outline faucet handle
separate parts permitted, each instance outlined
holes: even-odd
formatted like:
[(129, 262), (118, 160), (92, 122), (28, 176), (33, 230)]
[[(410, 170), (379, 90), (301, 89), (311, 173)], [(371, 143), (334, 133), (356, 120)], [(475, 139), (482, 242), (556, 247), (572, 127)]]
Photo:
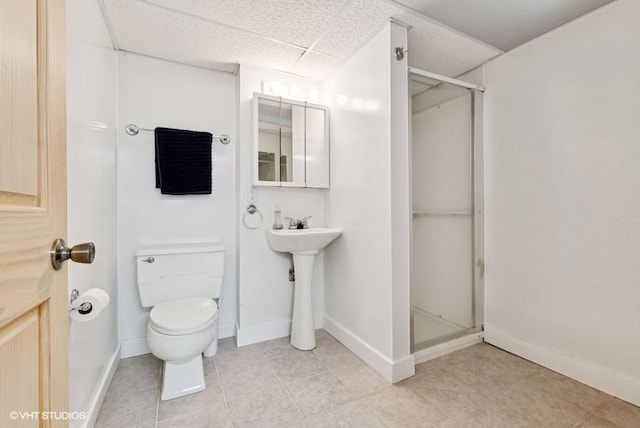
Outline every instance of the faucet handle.
[(289, 222), (289, 229), (295, 228), (296, 226), (296, 221), (294, 218), (286, 216), (283, 216), (284, 220), (288, 220)]
[(312, 218), (311, 214), (310, 216), (304, 216), (301, 222), (302, 223), (304, 228), (308, 228), (308, 224), (307, 220), (311, 218)]

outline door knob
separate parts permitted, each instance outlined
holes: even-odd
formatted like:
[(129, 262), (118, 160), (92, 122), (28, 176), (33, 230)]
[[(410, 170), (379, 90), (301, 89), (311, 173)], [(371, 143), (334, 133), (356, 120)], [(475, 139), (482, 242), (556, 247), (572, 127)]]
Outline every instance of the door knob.
[(88, 264), (92, 263), (95, 257), (95, 245), (91, 242), (76, 245), (69, 249), (63, 239), (56, 239), (53, 243), (50, 252), (52, 265), (55, 270), (59, 270), (63, 267), (63, 263), (67, 260), (70, 259), (75, 262)]

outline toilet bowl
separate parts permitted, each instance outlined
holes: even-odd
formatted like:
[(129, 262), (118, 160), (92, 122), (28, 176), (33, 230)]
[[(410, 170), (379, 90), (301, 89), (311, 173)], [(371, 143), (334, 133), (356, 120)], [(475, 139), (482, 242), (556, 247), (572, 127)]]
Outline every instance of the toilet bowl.
[(164, 361), (161, 400), (168, 400), (204, 390), (205, 386), (202, 359), (202, 352), (217, 340), (217, 331), (218, 309), (216, 304), (213, 300), (206, 298), (190, 298), (180, 300), (161, 303), (153, 307), (150, 314), (150, 320), (147, 327), (147, 342), (153, 354)]

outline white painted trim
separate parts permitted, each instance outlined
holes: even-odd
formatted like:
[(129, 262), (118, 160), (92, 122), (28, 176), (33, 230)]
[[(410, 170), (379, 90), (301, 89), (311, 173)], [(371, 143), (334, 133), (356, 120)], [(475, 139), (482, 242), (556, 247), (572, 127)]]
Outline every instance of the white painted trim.
[(219, 323), (218, 330), (218, 339), (222, 339), (236, 336), (236, 323), (233, 321), (229, 321), (227, 322), (223, 322)]
[(408, 67), (409, 73), (425, 77), (430, 79), (437, 80), (441, 82), (452, 84), (457, 86), (479, 91), (484, 92), (486, 87), (478, 85), (471, 83), (430, 72), (413, 67)]
[(483, 332), (479, 332), (462, 337), (418, 351), (414, 353), (415, 360), (415, 364), (419, 364), (453, 352), (482, 342), (484, 336)]
[(521, 338), (516, 337), (506, 331), (487, 325), (485, 329), (485, 341), (493, 345), (581, 382), (640, 407), (640, 380), (634, 379), (614, 371), (607, 367), (577, 359), (573, 356), (565, 355), (561, 351), (541, 344), (533, 343)]
[(265, 322), (253, 326), (241, 328), (238, 324), (236, 326), (237, 333), (236, 340), (238, 346), (244, 346), (290, 335), (291, 327), (291, 320), (282, 320), (280, 321)]
[[(289, 336), (291, 331), (291, 320), (281, 320), (261, 323), (250, 327), (240, 328), (236, 322), (235, 327), (235, 332), (237, 346), (244, 346), (282, 337)], [(318, 329), (323, 327), (323, 321), (322, 316), (318, 314), (314, 314), (314, 328)], [(221, 338), (226, 337), (232, 337), (231, 336), (221, 336)]]
[(121, 358), (127, 358), (147, 354), (152, 353), (147, 343), (146, 336), (144, 337), (125, 340), (120, 342), (119, 346), (121, 347)]
[(415, 364), (413, 355), (409, 355), (401, 358), (395, 361), (390, 360), (350, 331), (326, 315), (324, 315), (324, 328), (328, 332), (371, 367), (383, 377), (390, 382), (395, 383), (415, 375)]
[(121, 348), (119, 343), (110, 359), (109, 359), (92, 395), (89, 400), (87, 409), (85, 410), (86, 418), (77, 420), (76, 423), (71, 423), (71, 428), (85, 428), (92, 427), (95, 425), (99, 412), (120, 360), (120, 354)]

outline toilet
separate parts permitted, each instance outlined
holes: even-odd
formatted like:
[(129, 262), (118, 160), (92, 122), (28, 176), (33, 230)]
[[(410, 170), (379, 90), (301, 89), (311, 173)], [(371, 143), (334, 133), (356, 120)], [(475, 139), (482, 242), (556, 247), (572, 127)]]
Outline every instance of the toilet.
[(224, 267), (224, 247), (216, 242), (192, 244), (157, 246), (139, 249), (136, 253), (137, 273), (137, 281), (142, 307), (151, 307), (150, 317), (147, 327), (147, 342), (153, 355), (164, 361), (161, 395), (161, 400), (168, 400), (204, 390), (206, 386), (204, 381), (202, 354), (208, 357), (214, 356), (217, 350), (218, 306), (221, 302), (221, 296)]

